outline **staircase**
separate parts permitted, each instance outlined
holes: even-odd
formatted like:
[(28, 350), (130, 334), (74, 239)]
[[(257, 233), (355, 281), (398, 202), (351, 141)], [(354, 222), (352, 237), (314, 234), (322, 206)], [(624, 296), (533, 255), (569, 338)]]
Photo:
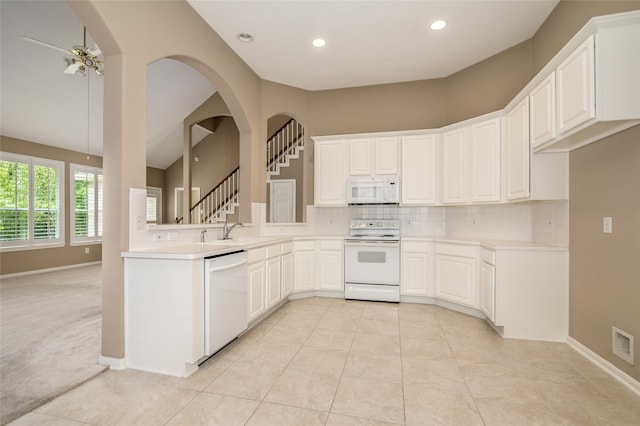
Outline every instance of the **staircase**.
[(271, 182), (271, 177), (279, 175), (281, 168), (290, 166), (290, 160), (299, 158), (300, 151), (304, 150), (304, 127), (294, 119), (291, 119), (281, 127), (267, 142), (267, 182)]
[[(225, 221), (227, 215), (235, 213), (235, 208), (239, 205), (238, 201), (239, 166), (196, 203), (192, 207), (190, 212), (192, 224), (216, 223)], [(178, 221), (182, 221), (182, 217)]]

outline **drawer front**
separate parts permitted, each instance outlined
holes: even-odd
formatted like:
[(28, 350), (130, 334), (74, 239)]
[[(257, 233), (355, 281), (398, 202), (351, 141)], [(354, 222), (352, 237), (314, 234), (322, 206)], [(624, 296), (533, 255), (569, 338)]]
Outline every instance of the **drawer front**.
[(495, 265), (495, 251), (486, 249), (487, 248), (482, 248), (481, 251), (481, 260), (486, 263), (491, 265)]
[(320, 240), (319, 243), (319, 248), (322, 249), (330, 249), (341, 250), (343, 247), (343, 240), (341, 239), (339, 240)]
[(307, 240), (305, 241), (294, 241), (293, 246), (295, 251), (304, 250), (311, 250), (315, 249), (315, 241), (311, 240)]
[(473, 258), (477, 257), (477, 247), (468, 245), (448, 244), (436, 244), (436, 253), (439, 254), (454, 256)]
[(293, 243), (291, 242), (281, 243), (281, 254), (285, 254), (290, 253), (293, 251)]
[(401, 243), (401, 247), (403, 252), (419, 252), (423, 253), (428, 251), (428, 247), (429, 243), (428, 242), (414, 241), (402, 241)]
[(265, 254), (266, 254), (264, 246), (260, 248), (252, 249), (248, 251), (248, 263), (252, 263), (262, 261), (264, 261), (266, 257)]
[(266, 254), (267, 258), (271, 258), (273, 257), (280, 256), (281, 254), (281, 247), (280, 243), (275, 245), (269, 246), (266, 247)]

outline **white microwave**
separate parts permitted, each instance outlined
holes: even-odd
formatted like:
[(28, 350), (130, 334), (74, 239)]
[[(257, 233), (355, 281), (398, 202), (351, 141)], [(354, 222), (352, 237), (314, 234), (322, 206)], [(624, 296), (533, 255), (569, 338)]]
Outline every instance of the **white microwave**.
[(399, 176), (395, 175), (379, 175), (377, 176), (370, 176), (350, 177), (347, 181), (347, 203), (355, 205), (362, 204), (399, 204)]

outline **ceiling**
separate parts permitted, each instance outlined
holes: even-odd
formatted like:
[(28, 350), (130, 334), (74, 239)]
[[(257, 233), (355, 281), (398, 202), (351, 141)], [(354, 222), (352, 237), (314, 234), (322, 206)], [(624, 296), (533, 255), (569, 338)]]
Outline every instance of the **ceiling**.
[[(304, 89), (315, 90), (360, 86), (444, 77), (532, 37), (556, 5), (558, 0), (450, 1), (220, 1), (187, 0), (191, 5), (261, 78)], [(0, 0), (1, 34), (0, 131), (2, 135), (102, 156), (102, 122), (103, 80), (95, 74), (84, 77), (65, 74), (61, 52), (20, 39), (26, 35), (66, 49), (82, 43), (82, 23), (65, 1), (12, 1)], [(148, 165), (164, 169), (182, 154), (182, 123), (185, 117), (215, 92), (215, 88), (200, 74), (184, 64), (170, 60), (161, 60), (149, 66), (147, 134)], [(450, 25), (440, 32), (431, 32), (428, 27), (434, 19), (446, 19)], [(315, 37), (324, 37), (328, 44), (322, 49), (312, 48), (310, 42)], [(250, 43), (242, 43), (236, 37), (238, 33), (250, 33), (255, 39)], [(89, 33), (87, 45), (93, 47), (94, 43)]]

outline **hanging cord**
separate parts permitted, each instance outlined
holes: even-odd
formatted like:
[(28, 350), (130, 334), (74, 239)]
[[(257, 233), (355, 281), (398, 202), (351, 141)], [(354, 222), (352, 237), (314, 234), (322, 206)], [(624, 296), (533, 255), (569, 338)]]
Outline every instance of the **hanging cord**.
[(87, 144), (86, 157), (88, 161), (90, 158), (89, 152), (90, 150), (90, 85), (89, 81), (90, 77), (90, 73), (87, 73), (86, 78), (87, 76)]

